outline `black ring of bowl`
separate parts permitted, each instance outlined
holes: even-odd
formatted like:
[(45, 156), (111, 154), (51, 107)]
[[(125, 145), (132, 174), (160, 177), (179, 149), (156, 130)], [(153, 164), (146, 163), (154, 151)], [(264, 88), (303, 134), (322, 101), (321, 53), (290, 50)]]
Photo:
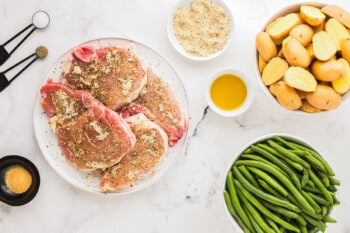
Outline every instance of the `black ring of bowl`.
[(23, 205), (31, 201), (36, 195), (38, 191), (40, 184), (40, 176), (38, 170), (34, 164), (31, 161), (24, 157), (15, 155), (10, 155), (4, 157), (0, 159), (0, 171), (16, 166), (21, 166), (28, 170), (28, 171), (32, 176), (32, 183), (30, 187), (25, 193), (16, 195), (9, 195), (9, 194), (5, 192), (0, 188), (0, 200), (8, 205), (17, 206)]

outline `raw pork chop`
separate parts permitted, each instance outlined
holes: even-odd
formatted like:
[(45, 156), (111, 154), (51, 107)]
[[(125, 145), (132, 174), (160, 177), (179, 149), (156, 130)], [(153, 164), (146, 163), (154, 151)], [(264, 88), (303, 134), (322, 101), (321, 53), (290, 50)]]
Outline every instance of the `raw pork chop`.
[(118, 163), (133, 147), (136, 141), (135, 135), (131, 131), (130, 127), (120, 115), (113, 111), (103, 106), (100, 102), (96, 100), (86, 91), (74, 91), (67, 87), (59, 83), (55, 83), (50, 80), (41, 89), (41, 104), (46, 114), (51, 117), (50, 122), (52, 128), (57, 135), (59, 144), (65, 156), (70, 163), (79, 170), (90, 171), (98, 169), (104, 169)]
[(134, 115), (125, 120), (131, 125), (132, 130), (136, 136), (137, 140), (134, 149), (117, 164), (106, 170), (101, 180), (100, 185), (101, 190), (106, 192), (113, 191), (117, 191), (135, 183), (137, 181), (141, 179), (152, 171), (167, 150), (168, 139), (166, 133), (159, 126), (148, 119), (141, 113), (140, 114)]
[(140, 59), (135, 52), (128, 49), (112, 46), (107, 46), (96, 49), (90, 46), (83, 46), (75, 48), (71, 53), (70, 57), (67, 61), (61, 76), (62, 83), (74, 89), (83, 90), (88, 90), (95, 98), (99, 100), (107, 107), (115, 110), (131, 102), (138, 97), (141, 90), (144, 86), (147, 80), (147, 74)]
[(188, 126), (186, 116), (182, 111), (178, 102), (175, 97), (173, 92), (167, 83), (163, 79), (159, 77), (149, 68), (147, 71), (148, 80), (145, 86), (142, 90), (139, 97), (132, 103), (124, 109), (122, 111), (123, 118), (133, 114), (141, 112), (145, 114), (148, 118), (156, 123), (163, 128), (166, 132), (168, 136), (169, 140), (169, 145), (174, 146), (183, 136), (186, 131)]

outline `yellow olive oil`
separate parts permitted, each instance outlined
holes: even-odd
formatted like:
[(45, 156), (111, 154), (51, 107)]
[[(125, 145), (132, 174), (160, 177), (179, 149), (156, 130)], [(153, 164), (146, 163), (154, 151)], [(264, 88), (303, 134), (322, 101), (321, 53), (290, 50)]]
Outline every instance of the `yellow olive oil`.
[(233, 74), (225, 74), (218, 76), (214, 81), (211, 86), (210, 93), (211, 98), (215, 105), (219, 108), (223, 110), (233, 110), (239, 108), (245, 101), (247, 97), (247, 88), (243, 80), (239, 77)]

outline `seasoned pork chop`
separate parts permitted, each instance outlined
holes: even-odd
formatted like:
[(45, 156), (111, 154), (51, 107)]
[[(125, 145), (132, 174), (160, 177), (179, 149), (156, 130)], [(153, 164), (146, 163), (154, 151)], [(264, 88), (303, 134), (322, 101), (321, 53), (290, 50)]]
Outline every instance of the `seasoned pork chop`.
[(45, 112), (50, 117), (50, 124), (58, 138), (59, 145), (68, 161), (75, 167), (80, 170), (90, 171), (98, 169), (105, 169), (119, 162), (133, 147), (136, 141), (136, 138), (126, 121), (117, 113), (103, 106), (100, 102), (96, 100), (86, 91), (75, 91), (59, 83), (55, 83), (50, 80), (41, 89), (41, 104)]
[(128, 106), (122, 110), (123, 118), (133, 114), (142, 112), (151, 120), (153, 121), (163, 128), (167, 134), (169, 139), (169, 145), (174, 146), (183, 136), (187, 129), (188, 123), (185, 115), (182, 111), (178, 102), (175, 97), (173, 92), (167, 83), (163, 79), (159, 77), (149, 68), (147, 71), (148, 80), (145, 86), (142, 90), (139, 97), (132, 103)]
[(107, 192), (120, 190), (133, 184), (144, 177), (152, 171), (162, 157), (167, 151), (168, 139), (166, 134), (163, 129), (153, 122), (148, 119), (141, 113), (132, 116), (126, 119), (135, 135), (136, 135), (137, 141), (133, 150), (118, 163), (105, 171), (100, 183), (101, 190)]
[(97, 99), (103, 103), (107, 107), (116, 110), (136, 99), (147, 80), (147, 74), (140, 59), (132, 49), (128, 49), (112, 46), (107, 46), (96, 49), (90, 46), (81, 46), (74, 49), (67, 60), (66, 64), (62, 73), (61, 78), (62, 83), (74, 89), (81, 90), (87, 90)]

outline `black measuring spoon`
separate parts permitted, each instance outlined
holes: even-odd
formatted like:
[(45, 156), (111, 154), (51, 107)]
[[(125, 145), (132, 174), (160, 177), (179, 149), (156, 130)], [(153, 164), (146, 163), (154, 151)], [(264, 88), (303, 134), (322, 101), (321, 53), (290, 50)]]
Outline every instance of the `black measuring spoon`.
[[(4, 44), (0, 45), (0, 66), (10, 57), (13, 52), (15, 52), (22, 43), (37, 29), (44, 29), (48, 26), (50, 22), (50, 18), (47, 12), (43, 11), (38, 11), (33, 14), (32, 19), (32, 23), (23, 29), (22, 30), (7, 41)], [(31, 29), (27, 35), (9, 52), (6, 50), (5, 46), (7, 45), (13, 40), (26, 31), (30, 29), (31, 27)]]
[[(48, 53), (48, 52), (47, 48), (43, 46), (39, 46), (38, 48), (37, 46), (35, 53), (32, 54), (20, 61), (15, 64), (4, 71), (2, 72), (0, 72), (0, 92), (2, 91), (12, 83), (19, 75), (33, 63), (38, 59), (43, 59), (47, 57)], [(16, 74), (13, 78), (9, 80), (5, 75), (5, 73), (11, 70), (18, 65), (31, 58), (33, 58), (29, 63)]]

